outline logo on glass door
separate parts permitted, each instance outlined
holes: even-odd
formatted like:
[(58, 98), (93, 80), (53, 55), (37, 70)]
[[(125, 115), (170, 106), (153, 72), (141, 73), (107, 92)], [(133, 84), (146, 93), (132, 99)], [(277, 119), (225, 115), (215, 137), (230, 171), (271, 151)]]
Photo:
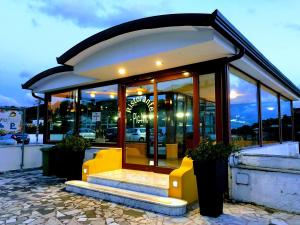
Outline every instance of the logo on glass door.
[(134, 98), (128, 103), (126, 110), (127, 113), (132, 113), (132, 111), (133, 107), (137, 105), (139, 103), (145, 103), (147, 105), (149, 112), (152, 112), (154, 109), (154, 105), (153, 100), (152, 102), (149, 98), (148, 100), (145, 96), (138, 96)]

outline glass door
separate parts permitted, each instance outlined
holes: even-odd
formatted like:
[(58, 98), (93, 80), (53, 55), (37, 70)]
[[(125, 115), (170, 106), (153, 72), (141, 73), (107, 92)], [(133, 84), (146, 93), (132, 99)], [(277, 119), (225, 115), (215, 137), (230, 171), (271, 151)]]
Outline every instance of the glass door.
[(187, 150), (193, 148), (201, 140), (208, 138), (215, 140), (216, 127), (215, 122), (215, 78), (214, 74), (203, 74), (183, 72), (166, 76), (157, 76), (154, 80), (124, 85), (126, 86), (123, 90), (124, 103), (123, 112), (125, 117), (124, 130), (123, 154), (123, 162), (124, 168), (134, 169), (149, 170), (157, 172), (164, 172), (171, 171), (175, 168), (180, 167), (182, 160), (185, 155)]
[(126, 108), (125, 131), (125, 160), (126, 164), (142, 165), (147, 166), (155, 166), (154, 155), (155, 151), (154, 144), (154, 87), (152, 83), (145, 83), (143, 84), (137, 84), (131, 85), (126, 87)]
[(180, 79), (163, 81), (157, 83), (158, 107), (158, 123), (158, 165), (159, 167), (178, 168), (181, 164), (182, 159), (185, 155), (187, 150), (193, 147), (193, 78), (191, 77), (184, 78), (180, 77)]

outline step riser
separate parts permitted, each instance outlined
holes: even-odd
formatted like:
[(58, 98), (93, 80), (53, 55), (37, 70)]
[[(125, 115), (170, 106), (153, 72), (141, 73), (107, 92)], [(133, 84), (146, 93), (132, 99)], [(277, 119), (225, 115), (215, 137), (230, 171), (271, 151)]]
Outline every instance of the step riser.
[(139, 192), (149, 194), (165, 197), (168, 197), (168, 190), (160, 188), (147, 186), (145, 185), (130, 183), (123, 182), (112, 180), (102, 178), (90, 177), (92, 176), (88, 177), (88, 183), (97, 184), (112, 187)]
[(92, 197), (109, 201), (116, 203), (117, 203), (135, 208), (143, 209), (145, 210), (163, 214), (171, 216), (178, 216), (182, 215), (186, 213), (186, 206), (174, 207), (169, 207), (161, 205), (158, 205), (150, 202), (146, 202), (141, 200), (133, 199), (127, 197), (115, 195), (98, 191), (86, 189), (87, 188), (78, 187), (71, 185), (67, 185), (66, 190), (72, 192)]

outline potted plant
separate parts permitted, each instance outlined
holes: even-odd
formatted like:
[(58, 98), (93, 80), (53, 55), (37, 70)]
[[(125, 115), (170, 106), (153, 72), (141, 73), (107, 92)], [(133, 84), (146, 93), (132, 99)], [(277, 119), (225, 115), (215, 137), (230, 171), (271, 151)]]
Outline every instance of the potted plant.
[(206, 140), (201, 142), (197, 148), (188, 151), (187, 156), (193, 160), (194, 172), (196, 177), (198, 192), (198, 197), (200, 210), (200, 214), (206, 216), (217, 217), (223, 213), (223, 198), (224, 192), (227, 182), (226, 183), (227, 166), (228, 158), (231, 153), (238, 151), (238, 149), (235, 145), (231, 144), (226, 145), (222, 143), (216, 143), (211, 140)]
[(85, 151), (89, 146), (90, 148), (90, 142), (82, 137), (78, 136), (68, 136), (59, 143), (54, 146), (56, 154), (56, 175), (59, 177), (63, 177), (68, 179), (66, 180), (81, 180), (82, 178), (82, 166), (84, 159), (85, 155)]

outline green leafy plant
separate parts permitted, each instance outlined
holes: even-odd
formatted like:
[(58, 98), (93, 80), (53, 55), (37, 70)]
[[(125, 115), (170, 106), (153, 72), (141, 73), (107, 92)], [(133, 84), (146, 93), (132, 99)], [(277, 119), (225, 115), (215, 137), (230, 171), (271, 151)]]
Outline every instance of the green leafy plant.
[(205, 140), (200, 143), (195, 149), (188, 150), (187, 155), (190, 158), (195, 161), (209, 161), (227, 159), (230, 155), (231, 154), (239, 151), (239, 149), (236, 145), (231, 143), (231, 144), (226, 145), (222, 143), (215, 143), (214, 141), (210, 140)]
[(91, 146), (90, 142), (82, 137), (73, 135), (71, 136), (69, 136), (64, 139), (59, 143), (54, 146), (55, 149), (66, 151), (72, 151), (77, 152), (84, 151)]

